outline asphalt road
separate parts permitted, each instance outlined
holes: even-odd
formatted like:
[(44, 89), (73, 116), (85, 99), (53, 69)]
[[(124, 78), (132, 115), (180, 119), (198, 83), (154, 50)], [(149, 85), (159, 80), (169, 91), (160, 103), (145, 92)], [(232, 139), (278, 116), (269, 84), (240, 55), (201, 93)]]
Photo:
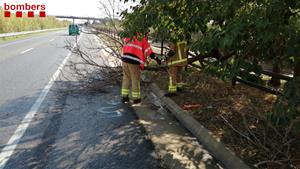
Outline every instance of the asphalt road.
[(68, 51), (62, 48), (64, 45), (64, 40), (69, 38), (66, 31), (60, 31), (58, 32), (53, 32), (36, 36), (26, 39), (18, 40), (13, 42), (1, 43), (0, 46), (0, 117), (0, 145), (5, 145), (14, 131), (36, 100), (42, 90), (46, 85), (62, 61), (67, 55)]
[[(63, 168), (120, 169), (136, 168), (147, 169), (154, 169), (159, 168), (159, 162), (155, 157), (152, 144), (147, 140), (143, 128), (137, 123), (135, 114), (128, 105), (120, 103), (119, 86), (108, 86), (104, 92), (91, 91), (84, 89), (71, 88), (73, 81), (59, 80), (52, 85), (50, 92), (45, 92), (45, 87), (64, 59), (70, 55), (70, 60), (75, 58), (63, 47), (66, 40), (74, 41), (74, 37), (68, 37), (66, 31), (59, 31), (40, 35), (26, 39), (0, 44), (0, 143), (0, 169), (50, 168), (49, 169)], [(11, 146), (7, 144), (17, 135), (21, 135), (20, 140), (11, 142), (17, 146), (11, 151)], [(40, 106), (35, 106), (43, 94), (47, 94)], [(82, 33), (80, 43), (84, 43), (89, 36)], [(32, 113), (33, 108), (37, 111), (26, 121), (28, 114)], [(25, 127), (24, 134), (17, 129)], [(12, 155), (7, 155), (10, 151)], [(4, 162), (2, 157), (6, 157)]]

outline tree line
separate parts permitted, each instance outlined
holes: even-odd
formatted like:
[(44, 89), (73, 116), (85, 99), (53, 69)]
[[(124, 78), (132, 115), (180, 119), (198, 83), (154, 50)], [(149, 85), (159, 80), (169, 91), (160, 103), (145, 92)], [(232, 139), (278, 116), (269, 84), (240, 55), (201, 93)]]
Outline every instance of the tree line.
[[(44, 18), (37, 17), (31, 18), (24, 17), (20, 18), (16, 18), (14, 13), (11, 17), (7, 18), (4, 17), (4, 12), (2, 8), (0, 6), (0, 33), (18, 32), (27, 31), (39, 30), (55, 28), (65, 27), (70, 23), (67, 21), (60, 21), (58, 20), (54, 17), (48, 16)], [(26, 16), (25, 12), (23, 16)]]

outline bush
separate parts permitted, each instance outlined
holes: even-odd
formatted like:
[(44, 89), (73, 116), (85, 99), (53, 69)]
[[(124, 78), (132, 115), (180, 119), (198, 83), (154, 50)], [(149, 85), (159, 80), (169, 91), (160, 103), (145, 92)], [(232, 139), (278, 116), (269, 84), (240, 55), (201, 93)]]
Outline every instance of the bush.
[(70, 23), (67, 21), (60, 21), (58, 20), (54, 17), (49, 17), (41, 18), (37, 17), (31, 18), (27, 18), (25, 13), (22, 15), (26, 16), (21, 18), (16, 18), (14, 13), (10, 18), (4, 18), (4, 13), (2, 8), (0, 8), (0, 33), (18, 32), (25, 31), (41, 30), (45, 29), (58, 28), (65, 27)]

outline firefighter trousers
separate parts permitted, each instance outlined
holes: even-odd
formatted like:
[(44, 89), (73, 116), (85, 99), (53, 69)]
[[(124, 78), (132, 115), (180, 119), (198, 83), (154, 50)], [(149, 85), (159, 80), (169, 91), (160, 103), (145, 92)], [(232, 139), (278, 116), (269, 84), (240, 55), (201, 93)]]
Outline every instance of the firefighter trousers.
[(177, 89), (182, 89), (184, 84), (182, 80), (183, 66), (170, 66), (168, 70), (169, 77), (169, 81), (168, 92), (171, 93), (176, 93), (177, 91)]
[(122, 82), (122, 86), (121, 93), (122, 97), (128, 97), (130, 93), (130, 88), (131, 90), (131, 96), (133, 100), (136, 100), (141, 98), (140, 93), (140, 81), (141, 77), (140, 66), (136, 64), (132, 64), (124, 62), (122, 62), (123, 76)]

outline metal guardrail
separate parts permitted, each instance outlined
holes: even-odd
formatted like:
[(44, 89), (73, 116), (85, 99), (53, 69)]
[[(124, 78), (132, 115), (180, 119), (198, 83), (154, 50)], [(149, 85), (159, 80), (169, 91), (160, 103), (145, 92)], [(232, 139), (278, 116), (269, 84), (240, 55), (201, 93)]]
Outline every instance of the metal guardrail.
[[(282, 95), (284, 94), (280, 91), (270, 87), (265, 86), (255, 83), (245, 80), (240, 77), (233, 77), (232, 82), (233, 87), (235, 84), (236, 86), (236, 82), (242, 83), (248, 86), (264, 91), (271, 94), (278, 95)], [(289, 81), (293, 79), (293, 75), (287, 75), (275, 73), (267, 70), (262, 70), (262, 72), (261, 73), (268, 76), (283, 80)], [(197, 60), (189, 59), (188, 61), (190, 65), (196, 68), (201, 69), (202, 69), (202, 67), (193, 63), (194, 61), (198, 61)], [(190, 52), (188, 55), (192, 55)], [(243, 71), (244, 70), (241, 70), (241, 74)], [(196, 57), (195, 55), (192, 57)]]
[(17, 32), (8, 33), (0, 34), (0, 38), (9, 37), (13, 36), (24, 35), (28, 34), (37, 33), (49, 31), (53, 31), (62, 29), (64, 28), (54, 28), (56, 29), (51, 29), (39, 30), (31, 31)]
[(83, 17), (73, 16), (69, 16), (55, 15), (54, 17), (58, 18), (67, 19), (75, 19), (90, 20), (95, 20), (102, 21), (105, 19), (103, 18), (89, 17)]

